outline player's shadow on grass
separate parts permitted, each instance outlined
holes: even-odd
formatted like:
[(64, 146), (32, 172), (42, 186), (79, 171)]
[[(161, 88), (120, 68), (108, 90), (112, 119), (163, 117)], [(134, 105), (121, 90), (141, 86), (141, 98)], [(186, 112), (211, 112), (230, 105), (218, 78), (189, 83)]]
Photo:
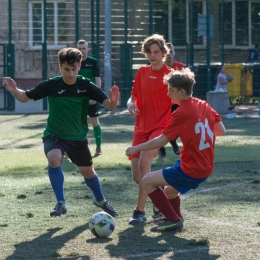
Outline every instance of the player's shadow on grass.
[[(74, 255), (59, 255), (59, 250), (64, 247), (67, 242), (73, 239), (86, 230), (88, 224), (87, 224), (77, 227), (69, 232), (54, 237), (54, 234), (63, 228), (54, 228), (48, 229), (46, 233), (39, 236), (32, 240), (15, 244), (15, 249), (14, 253), (10, 256), (6, 258), (6, 260), (27, 259), (55, 259), (61, 257), (64, 259), (79, 259), (79, 255), (72, 256)], [(81, 260), (90, 260), (89, 256), (81, 256)], [(78, 252), (71, 252), (71, 254), (76, 253)]]
[(127, 259), (141, 259), (150, 260), (159, 258), (164, 256), (168, 259), (179, 259), (214, 260), (218, 259), (220, 256), (209, 253), (209, 245), (203, 244), (194, 240), (190, 240), (179, 237), (176, 232), (172, 232), (154, 233), (149, 235), (148, 231), (150, 228), (150, 226), (137, 225), (131, 228), (131, 226), (118, 234), (119, 237), (117, 245), (109, 245), (105, 248), (109, 251), (111, 257)]

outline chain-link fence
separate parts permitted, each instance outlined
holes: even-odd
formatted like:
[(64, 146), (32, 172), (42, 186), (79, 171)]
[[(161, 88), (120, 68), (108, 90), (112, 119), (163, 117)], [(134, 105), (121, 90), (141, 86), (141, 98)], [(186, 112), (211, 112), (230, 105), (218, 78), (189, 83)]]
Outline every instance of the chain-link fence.
[[(226, 64), (228, 72), (233, 73), (234, 81), (229, 87), (229, 96), (260, 96), (260, 89), (258, 77), (259, 68), (257, 63), (248, 63), (248, 53), (260, 40), (259, 26), (260, 22), (260, 0), (248, 1), (222, 0), (218, 1), (172, 0), (149, 0), (129, 1), (111, 0), (111, 44), (112, 82), (117, 84), (121, 88), (122, 96), (121, 105), (124, 105), (130, 93), (136, 70), (147, 62), (141, 51), (142, 40), (153, 33), (163, 34), (166, 40), (174, 44), (176, 53), (175, 59), (192, 68), (196, 75), (196, 84), (194, 88), (194, 95), (205, 99), (207, 91), (212, 90), (216, 83), (215, 75), (218, 67), (222, 64)], [(15, 77), (21, 88), (25, 89), (33, 87), (36, 83), (47, 77), (51, 77), (60, 73), (56, 57), (58, 50), (64, 47), (76, 47), (77, 40), (84, 39), (88, 42), (91, 49), (90, 55), (99, 60), (104, 88), (105, 32), (106, 28), (105, 15), (105, 0), (70, 0), (66, 1), (50, 0), (35, 1), (31, 0), (1, 0), (0, 44), (15, 44), (14, 52), (7, 55), (14, 55), (14, 64), (8, 64), (10, 73), (13, 69)], [(46, 43), (46, 52), (42, 49)], [(4, 72), (0, 71), (2, 77)]]

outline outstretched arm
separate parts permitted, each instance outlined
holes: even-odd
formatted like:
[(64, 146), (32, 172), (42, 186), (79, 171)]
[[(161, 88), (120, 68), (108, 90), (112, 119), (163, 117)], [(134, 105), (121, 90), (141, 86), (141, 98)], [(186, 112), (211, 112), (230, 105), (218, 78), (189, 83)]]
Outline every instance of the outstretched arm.
[(12, 93), (13, 96), (19, 101), (23, 103), (28, 102), (30, 100), (25, 93), (25, 91), (21, 89), (17, 88), (16, 82), (11, 78), (9, 77), (4, 77), (3, 80), (3, 84), (8, 92)]
[(136, 146), (128, 147), (126, 151), (126, 156), (129, 156), (133, 154), (137, 153), (141, 151), (153, 150), (154, 149), (163, 147), (170, 141), (165, 135), (161, 134), (161, 135), (155, 138), (154, 138), (147, 142), (140, 144)]
[(109, 91), (109, 99), (104, 100), (102, 104), (109, 110), (114, 110), (117, 106), (120, 98), (120, 94), (118, 86), (114, 85)]

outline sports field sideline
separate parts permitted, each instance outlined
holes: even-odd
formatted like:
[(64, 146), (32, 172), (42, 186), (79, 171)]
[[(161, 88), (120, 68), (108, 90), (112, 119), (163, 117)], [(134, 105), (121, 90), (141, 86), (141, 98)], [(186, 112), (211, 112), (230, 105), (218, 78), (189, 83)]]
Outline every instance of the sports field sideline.
[[(16, 100), (15, 101), (15, 111), (10, 111), (0, 110), (0, 115), (3, 114), (11, 114), (9, 115), (16, 114), (23, 114), (48, 113), (48, 111), (44, 110), (43, 109), (43, 101), (41, 100), (36, 101), (30, 100), (29, 102), (25, 103), (21, 103)], [(227, 112), (229, 113), (233, 113), (238, 117), (259, 117), (259, 112), (258, 105), (256, 104), (245, 105), (243, 104), (238, 104), (240, 105), (235, 105), (235, 109), (232, 111)], [(121, 106), (119, 106), (116, 110), (112, 111), (107, 111), (103, 108), (103, 112), (113, 113), (117, 113), (119, 112), (124, 113), (128, 113), (126, 108)], [(223, 113), (221, 116), (225, 116)]]

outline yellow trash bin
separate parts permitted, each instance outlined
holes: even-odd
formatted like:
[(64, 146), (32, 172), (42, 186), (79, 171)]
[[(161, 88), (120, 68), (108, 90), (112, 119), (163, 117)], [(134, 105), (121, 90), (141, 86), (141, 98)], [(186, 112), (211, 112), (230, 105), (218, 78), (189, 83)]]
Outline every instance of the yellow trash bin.
[(228, 94), (229, 97), (236, 97), (241, 96), (241, 72), (244, 65), (242, 64), (224, 64), (225, 68), (225, 73), (228, 74), (232, 74), (234, 78), (233, 81), (227, 84)]
[(245, 64), (242, 70), (241, 79), (241, 96), (245, 96), (249, 97), (253, 95), (253, 81), (252, 83), (253, 76), (252, 74), (250, 65), (246, 64)]

